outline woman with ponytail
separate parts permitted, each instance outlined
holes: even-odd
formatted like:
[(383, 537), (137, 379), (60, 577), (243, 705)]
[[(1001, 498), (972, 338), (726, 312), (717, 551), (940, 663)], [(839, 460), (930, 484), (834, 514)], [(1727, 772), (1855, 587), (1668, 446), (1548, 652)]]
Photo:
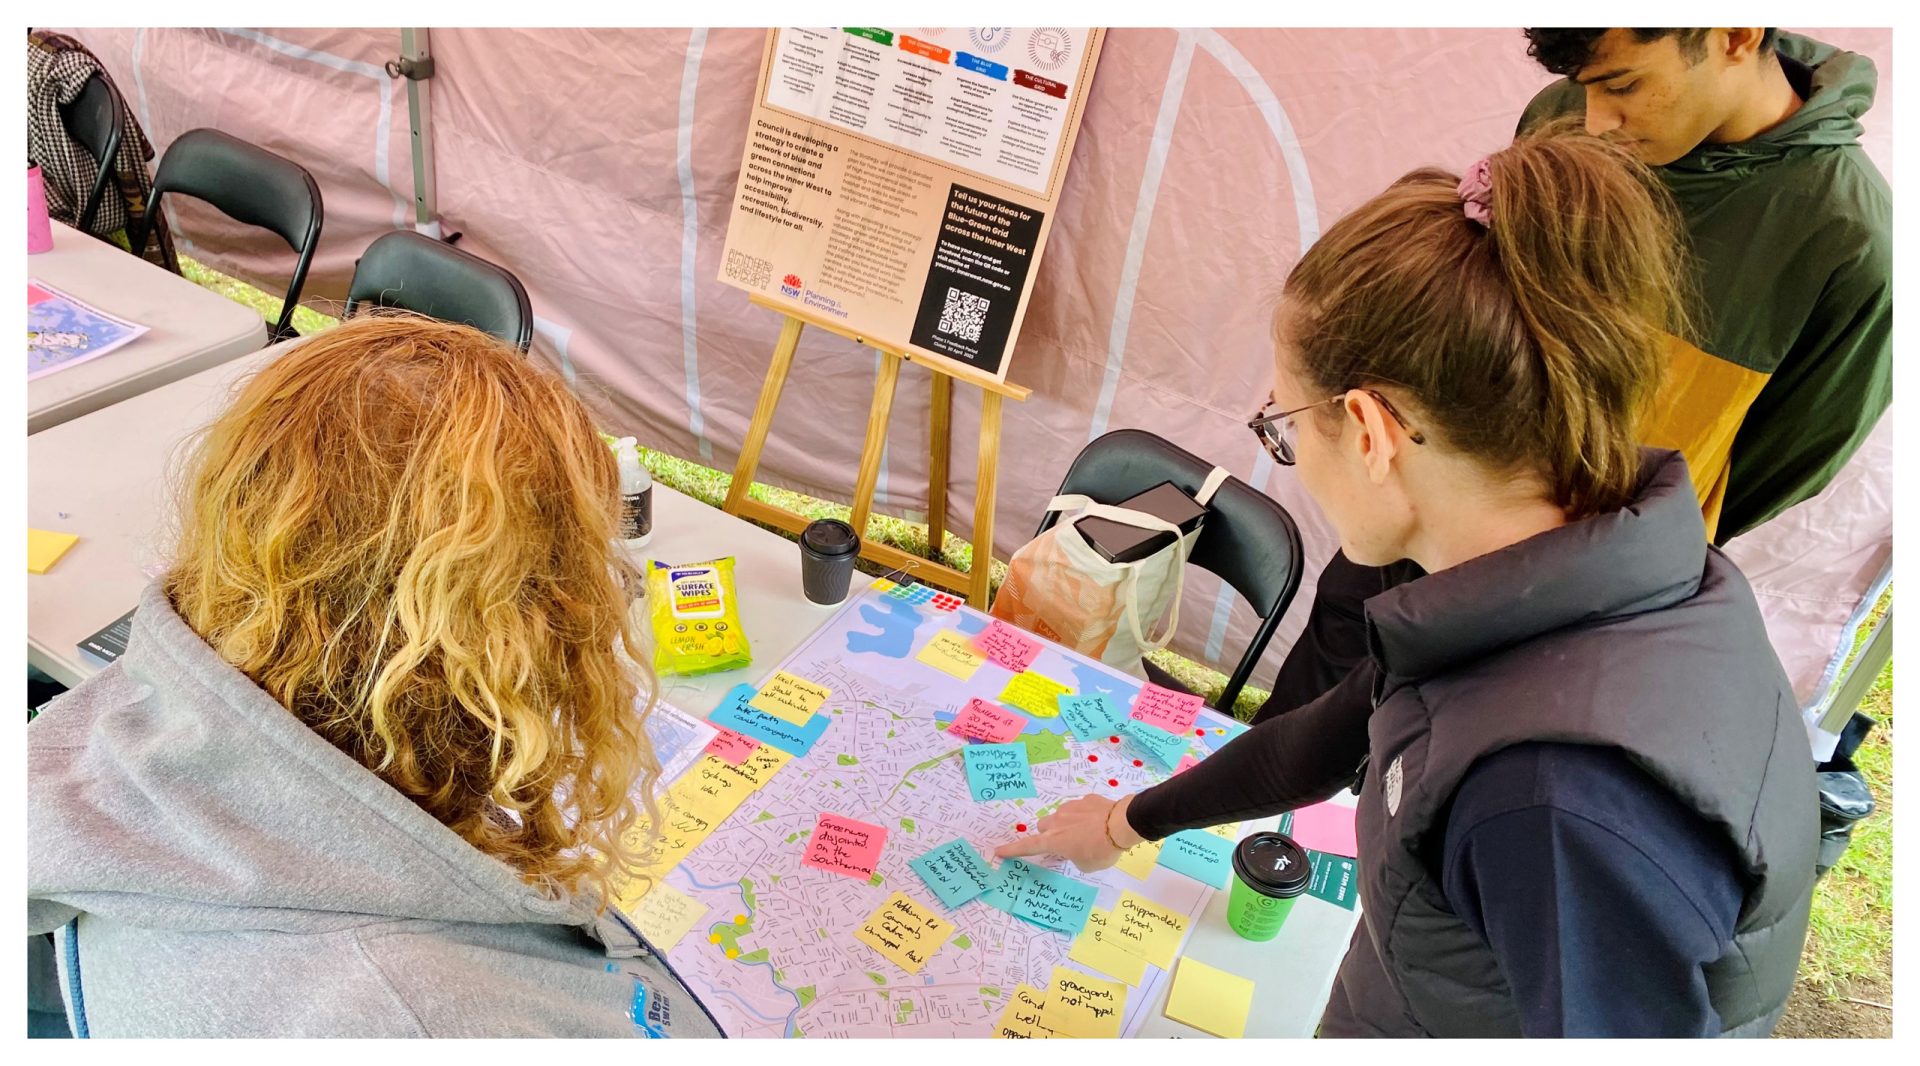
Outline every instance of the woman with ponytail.
[(1781, 1016), (1805, 938), (1818, 827), (1810, 754), (1792, 693), (1743, 576), (1710, 544), (1682, 456), (1636, 446), (1638, 422), (1659, 381), (1666, 337), (1688, 335), (1682, 251), (1671, 205), (1650, 171), (1612, 146), (1558, 130), (1518, 142), (1457, 174), (1415, 170), (1331, 228), (1294, 267), (1274, 319), (1275, 381), (1268, 408), (1250, 423), (1279, 464), (1294, 466), (1356, 564), (1411, 563), (1426, 573), (1366, 601), (1368, 659), (1321, 700), (1261, 723), (1192, 770), (1133, 796), (1073, 800), (999, 855), (1054, 853), (1096, 870), (1142, 839), (1292, 810), (1355, 784), (1362, 919), (1323, 1016), (1322, 1035), (1766, 1035)]

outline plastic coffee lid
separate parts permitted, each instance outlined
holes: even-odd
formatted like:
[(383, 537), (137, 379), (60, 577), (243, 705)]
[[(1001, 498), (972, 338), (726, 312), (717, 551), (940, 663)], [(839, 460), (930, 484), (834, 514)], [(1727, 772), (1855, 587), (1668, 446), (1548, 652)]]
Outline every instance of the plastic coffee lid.
[(801, 544), (810, 551), (819, 555), (833, 557), (857, 553), (860, 546), (859, 537), (848, 523), (832, 519), (818, 519), (809, 524), (801, 533)]
[(1236, 875), (1250, 887), (1268, 896), (1278, 898), (1292, 898), (1305, 892), (1312, 878), (1312, 866), (1303, 848), (1288, 836), (1272, 831), (1256, 833), (1241, 840), (1233, 852), (1232, 862)]

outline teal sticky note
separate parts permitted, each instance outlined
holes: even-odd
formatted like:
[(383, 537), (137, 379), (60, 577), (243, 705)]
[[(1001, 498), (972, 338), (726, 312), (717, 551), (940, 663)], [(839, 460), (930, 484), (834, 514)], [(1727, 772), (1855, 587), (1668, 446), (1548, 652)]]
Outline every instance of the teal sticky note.
[(1016, 913), (1014, 904), (1025, 893), (1031, 872), (1042, 869), (1017, 859), (1009, 859), (1003, 861), (995, 872), (994, 879), (988, 890), (979, 897), (981, 902), (1011, 915), (1031, 925), (1043, 927), (1036, 919)]
[(1068, 725), (1075, 737), (1083, 742), (1091, 743), (1103, 740), (1115, 733), (1126, 717), (1105, 693), (1080, 694), (1063, 694), (1058, 697), (1060, 716)]
[(1304, 849), (1314, 871), (1308, 889), (1308, 894), (1349, 910), (1354, 908), (1357, 897), (1357, 862), (1353, 859), (1312, 850)]
[(1231, 855), (1236, 843), (1204, 830), (1189, 830), (1167, 837), (1158, 855), (1158, 864), (1217, 888), (1227, 887), (1231, 872)]
[(1169, 733), (1157, 727), (1129, 719), (1121, 722), (1120, 731), (1134, 745), (1145, 750), (1168, 769), (1174, 769), (1189, 749), (1190, 737)]
[(1076, 936), (1085, 925), (1098, 893), (1097, 886), (1018, 859), (1007, 859), (1002, 862), (1000, 879), (993, 890), (1001, 899), (993, 905), (1031, 923)]
[(966, 775), (973, 798), (976, 802), (1037, 797), (1037, 790), (1033, 779), (1026, 745), (1022, 743), (973, 744), (961, 749)]
[(950, 908), (957, 907), (987, 891), (996, 881), (995, 872), (966, 841), (957, 838), (908, 861), (910, 865), (943, 904)]

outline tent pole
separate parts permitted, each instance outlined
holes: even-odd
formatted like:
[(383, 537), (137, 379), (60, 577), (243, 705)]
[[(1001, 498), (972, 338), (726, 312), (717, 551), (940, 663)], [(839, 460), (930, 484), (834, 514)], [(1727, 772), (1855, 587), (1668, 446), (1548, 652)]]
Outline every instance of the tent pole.
[(428, 28), (402, 28), (401, 33), (401, 61), (398, 66), (407, 80), (416, 230), (435, 239), (442, 238), (441, 226), (437, 215), (436, 186), (431, 132), (430, 81), (433, 72)]

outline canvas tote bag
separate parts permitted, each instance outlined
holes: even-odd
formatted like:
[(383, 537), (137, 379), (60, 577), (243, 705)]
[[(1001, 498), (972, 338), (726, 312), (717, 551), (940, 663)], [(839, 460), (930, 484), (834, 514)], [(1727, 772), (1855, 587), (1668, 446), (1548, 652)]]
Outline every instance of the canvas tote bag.
[[(1143, 676), (1142, 655), (1166, 646), (1177, 629), (1179, 601), (1186, 563), (1200, 529), (1182, 536), (1176, 525), (1144, 511), (1097, 503), (1083, 494), (1056, 495), (1048, 504), (1047, 513), (1072, 512), (1022, 548), (1010, 559), (1008, 574), (991, 606), (990, 614), (1135, 676)], [(1083, 517), (1099, 517), (1135, 527), (1174, 533), (1174, 542), (1150, 556), (1124, 564), (1106, 561), (1072, 526)], [(1204, 508), (1230, 472), (1215, 466), (1194, 498)], [(1155, 622), (1165, 615), (1165, 624), (1155, 636)]]

